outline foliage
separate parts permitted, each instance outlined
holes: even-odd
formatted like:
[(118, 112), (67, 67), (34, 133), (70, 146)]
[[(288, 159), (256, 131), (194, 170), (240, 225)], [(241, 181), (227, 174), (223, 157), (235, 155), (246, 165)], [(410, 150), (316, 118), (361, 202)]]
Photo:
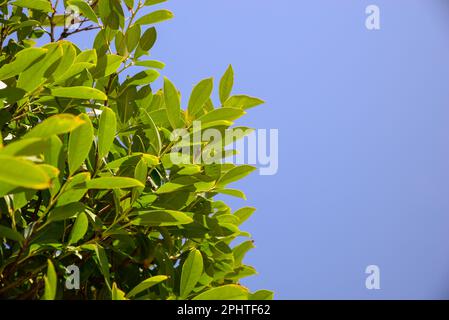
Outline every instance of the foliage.
[[(238, 283), (241, 278), (255, 274), (255, 269), (242, 263), (244, 255), (254, 247), (250, 239), (233, 246), (234, 239), (251, 236), (238, 228), (255, 210), (249, 206), (233, 212), (223, 201), (213, 200), (218, 193), (244, 197), (241, 191), (225, 188), (231, 183), (248, 175), (255, 168), (224, 163), (194, 162), (193, 155), (183, 164), (174, 164), (169, 155), (175, 150), (171, 134), (175, 129), (184, 128), (193, 134), (193, 121), (199, 119), (210, 128), (226, 130), (249, 108), (262, 103), (259, 99), (242, 95), (231, 95), (234, 78), (233, 68), (229, 67), (219, 84), (220, 106), (214, 106), (212, 98), (213, 79), (204, 79), (193, 89), (186, 109), (182, 108), (180, 94), (172, 82), (165, 78), (162, 90), (154, 91), (151, 85), (159, 76), (164, 63), (146, 59), (156, 40), (157, 33), (153, 25), (173, 17), (172, 12), (152, 7), (165, 0), (98, 0), (94, 1), (0, 0), (1, 15), (0, 44), (0, 242), (0, 298), (41, 299), (271, 299), (272, 293), (265, 290), (252, 293)], [(79, 32), (96, 32), (93, 49), (82, 50), (66, 39)], [(65, 284), (71, 275), (65, 269), (73, 265), (80, 269), (79, 290), (68, 290)], [(80, 16), (67, 15), (70, 10), (79, 10)], [(46, 41), (50, 41), (39, 47), (35, 41)], [(144, 71), (133, 71), (137, 65)]]

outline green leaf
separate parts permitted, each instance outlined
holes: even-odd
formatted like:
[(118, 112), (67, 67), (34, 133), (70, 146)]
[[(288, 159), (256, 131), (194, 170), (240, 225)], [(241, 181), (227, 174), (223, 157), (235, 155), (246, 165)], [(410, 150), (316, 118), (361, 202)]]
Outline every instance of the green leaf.
[(147, 130), (145, 132), (151, 143), (158, 155), (160, 154), (162, 147), (162, 142), (158, 128), (156, 126), (154, 121), (147, 111), (141, 107), (140, 111), (142, 116), (142, 122), (145, 124), (149, 125), (150, 128)]
[(98, 133), (98, 155), (99, 159), (103, 158), (108, 154), (111, 147), (116, 136), (117, 124), (116, 116), (114, 111), (108, 107), (104, 107), (102, 113), (100, 117)]
[(47, 173), (43, 169), (29, 161), (23, 159), (7, 156), (0, 155), (0, 182), (11, 184), (11, 185), (40, 190), (49, 188), (51, 184), (51, 180)]
[(106, 252), (104, 248), (98, 244), (96, 244), (95, 247), (96, 259), (97, 257), (96, 261), (100, 270), (104, 277), (107, 285), (110, 290), (112, 290), (111, 286), (110, 275), (110, 269), (108, 260)]
[(136, 21), (136, 24), (143, 25), (155, 24), (173, 18), (173, 13), (167, 10), (158, 10), (143, 16)]
[[(48, 147), (42, 149), (44, 157), (46, 163), (51, 165), (55, 167), (59, 167), (61, 164), (61, 152), (63, 145), (62, 141), (55, 135), (54, 135), (47, 139), (48, 143)], [(31, 139), (25, 139), (24, 141), (28, 140), (32, 140), (34, 138), (29, 138)]]
[(173, 180), (164, 184), (160, 187), (158, 189), (155, 194), (163, 194), (173, 192), (186, 187), (186, 186), (190, 186), (194, 184), (197, 180), (191, 177), (182, 177)]
[(144, 187), (144, 185), (139, 181), (132, 178), (124, 177), (101, 177), (103, 178), (98, 178), (90, 180), (85, 183), (85, 188), (90, 189), (117, 189), (137, 187)]
[(124, 0), (125, 3), (128, 9), (131, 10), (134, 6), (134, 0)]
[(199, 280), (203, 272), (203, 258), (201, 253), (199, 250), (193, 249), (189, 254), (182, 267), (181, 279), (180, 286), (180, 294), (181, 298), (186, 298), (195, 287)]
[(35, 61), (43, 56), (47, 53), (48, 49), (38, 48), (27, 48), (17, 53), (13, 62), (3, 65), (0, 69), (0, 80), (8, 79), (15, 76), (19, 74), (25, 70), (32, 65)]
[(88, 220), (87, 216), (84, 212), (80, 212), (77, 217), (73, 226), (71, 232), (69, 236), (68, 245), (77, 243), (77, 242), (83, 238), (86, 233), (88, 229)]
[[(134, 171), (134, 178), (139, 181), (144, 185), (146, 184), (148, 173), (148, 167), (147, 163), (145, 159), (141, 159), (137, 164)], [(132, 202), (134, 202), (142, 192), (145, 188), (138, 187), (132, 191)]]
[(95, 49), (91, 49), (80, 52), (79, 54), (78, 54), (75, 60), (76, 63), (87, 63), (95, 65), (97, 64), (98, 58), (97, 53)]
[(143, 281), (140, 283), (135, 287), (127, 294), (126, 295), (127, 298), (131, 298), (137, 295), (143, 291), (148, 289), (159, 283), (168, 279), (168, 277), (164, 275), (159, 275), (147, 279)]
[(87, 18), (92, 21), (96, 23), (98, 23), (98, 21), (97, 17), (95, 13), (91, 7), (88, 3), (82, 0), (71, 0), (67, 2), (69, 3), (69, 4), (77, 6), (82, 14)]
[(235, 189), (218, 189), (214, 191), (218, 193), (228, 195), (246, 200), (246, 196), (242, 191)]
[(60, 196), (56, 205), (60, 206), (74, 202), (80, 201), (84, 195), (87, 191), (87, 189), (75, 189), (74, 187), (85, 182), (90, 179), (90, 172), (83, 172), (69, 178), (66, 183), (66, 187)]
[(132, 221), (133, 225), (154, 226), (173, 226), (187, 224), (193, 222), (193, 219), (188, 216), (184, 213), (179, 211), (169, 210), (149, 210), (145, 211), (138, 211), (136, 217)]
[(253, 241), (249, 240), (244, 242), (243, 242), (237, 246), (233, 249), (234, 261), (234, 266), (237, 267), (241, 266), (244, 258), (247, 252), (252, 249), (255, 248)]
[(193, 119), (196, 114), (202, 110), (203, 106), (208, 100), (210, 98), (213, 88), (213, 78), (209, 78), (201, 81), (195, 86), (191, 94), (188, 105), (188, 112), (189, 118)]
[(239, 180), (243, 178), (248, 175), (256, 169), (255, 167), (248, 165), (243, 165), (235, 167), (224, 174), (220, 179), (217, 184), (217, 187), (222, 187), (228, 184)]
[(5, 147), (0, 149), (0, 155), (11, 156), (38, 156), (44, 152), (50, 147), (50, 143), (49, 139), (35, 138), (30, 138), (23, 140), (19, 140), (9, 144)]
[(44, 46), (48, 51), (44, 57), (38, 61), (34, 63), (22, 73), (19, 76), (16, 87), (24, 90), (27, 92), (33, 92), (38, 89), (44, 85), (48, 78), (51, 78), (56, 69), (61, 61), (64, 54), (64, 42), (58, 42), (56, 43), (51, 43)]
[(93, 99), (98, 100), (106, 100), (108, 99), (107, 95), (103, 92), (97, 89), (89, 87), (79, 86), (73, 86), (75, 87), (70, 87), (62, 88), (64, 87), (55, 88), (51, 90), (51, 94), (56, 97), (61, 97), (79, 99), (84, 99), (89, 100)]
[(147, 29), (142, 36), (139, 42), (139, 46), (143, 51), (147, 51), (151, 49), (153, 46), (157, 38), (157, 33), (155, 28), (154, 27), (150, 27), (152, 28)]
[(125, 297), (125, 293), (116, 286), (118, 285), (114, 282), (112, 286), (112, 300), (128, 300)]
[(274, 298), (274, 294), (272, 291), (266, 290), (259, 290), (255, 292), (251, 294), (250, 293), (249, 300), (257, 300), (261, 301), (262, 300), (273, 300)]
[(240, 221), (240, 224), (246, 221), (256, 210), (256, 208), (250, 207), (245, 207), (238, 210), (233, 214), (238, 217)]
[(224, 107), (230, 107), (235, 108), (248, 109), (262, 104), (265, 102), (262, 100), (257, 98), (244, 95), (234, 95), (236, 96), (232, 96), (225, 101), (224, 103)]
[(79, 202), (75, 202), (63, 206), (57, 207), (51, 211), (50, 212), (47, 219), (47, 222), (61, 221), (72, 218), (77, 217), (80, 213), (84, 212), (86, 208), (85, 205)]
[(166, 0), (146, 0), (145, 3), (146, 7), (147, 6), (153, 5), (161, 3), (168, 1)]
[(15, 231), (8, 227), (1, 225), (0, 226), (0, 239), (3, 238), (5, 238), (16, 241), (20, 243), (21, 243), (24, 241), (24, 237), (19, 232)]
[(57, 291), (57, 276), (53, 263), (48, 258), (47, 263), (47, 274), (44, 278), (45, 285), (45, 289), (43, 297), (43, 300), (55, 300)]
[(202, 293), (197, 296), (192, 299), (194, 300), (248, 300), (249, 293), (247, 289), (241, 286), (233, 284), (230, 284), (219, 287), (214, 288)]
[(181, 104), (180, 97), (178, 91), (171, 81), (168, 78), (164, 77), (164, 95), (168, 118), (171, 125), (174, 129), (183, 127), (184, 125), (181, 116)]
[(37, 10), (47, 12), (52, 12), (52, 8), (50, 2), (46, 0), (17, 0), (13, 2), (10, 4), (20, 7)]
[(177, 175), (194, 175), (202, 172), (202, 167), (198, 165), (188, 164), (186, 165), (184, 165), (182, 169), (177, 172)]
[(87, 157), (91, 148), (94, 138), (93, 126), (89, 118), (86, 114), (81, 114), (80, 119), (84, 121), (84, 123), (71, 132), (70, 135), (68, 149), (68, 160), (70, 175), (74, 174), (82, 164)]
[(221, 79), (219, 88), (219, 92), (220, 102), (223, 104), (229, 97), (231, 93), (233, 87), (234, 81), (234, 73), (233, 69), (231, 65), (229, 65), (229, 66), (225, 73)]
[(59, 114), (46, 119), (31, 130), (23, 136), (23, 139), (30, 138), (49, 138), (54, 135), (58, 135), (70, 132), (72, 131), (85, 122), (82, 119), (69, 114)]
[(77, 62), (72, 65), (63, 73), (58, 77), (56, 78), (55, 83), (56, 84), (63, 85), (65, 81), (79, 74), (84, 71), (89, 69), (95, 66), (94, 64), (86, 62)]
[(99, 56), (96, 68), (92, 71), (92, 76), (95, 78), (99, 78), (108, 76), (117, 71), (117, 70), (120, 66), (122, 63), (124, 58), (121, 56), (117, 55), (107, 54), (108, 55), (103, 55)]
[(145, 85), (150, 84), (150, 83), (155, 81), (160, 75), (158, 71), (151, 69), (149, 69), (138, 73), (125, 81), (125, 85), (129, 86), (134, 85), (138, 86), (141, 85)]
[(163, 62), (155, 60), (141, 60), (143, 61), (138, 61), (134, 64), (137, 66), (149, 67), (151, 68), (162, 69), (166, 66), (165, 65)]
[(148, 167), (156, 166), (156, 165), (160, 164), (160, 161), (158, 157), (150, 154), (142, 154), (142, 158), (146, 163)]
[(125, 35), (126, 46), (128, 52), (132, 52), (137, 46), (140, 40), (141, 36), (141, 30), (140, 25), (136, 24), (135, 24), (128, 29)]
[(74, 62), (77, 54), (76, 51), (75, 47), (71, 42), (63, 40), (58, 43), (60, 44), (62, 51), (63, 55), (62, 56), (59, 60), (55, 69), (51, 68), (51, 74), (46, 75), (48, 78), (57, 79), (64, 74), (70, 69)]
[(214, 109), (213, 111), (209, 112), (206, 114), (197, 119), (197, 120), (202, 122), (202, 124), (210, 123), (210, 122), (226, 120), (227, 121), (232, 121), (237, 119), (245, 114), (245, 113), (242, 109), (232, 108), (228, 107), (230, 108), (224, 108)]

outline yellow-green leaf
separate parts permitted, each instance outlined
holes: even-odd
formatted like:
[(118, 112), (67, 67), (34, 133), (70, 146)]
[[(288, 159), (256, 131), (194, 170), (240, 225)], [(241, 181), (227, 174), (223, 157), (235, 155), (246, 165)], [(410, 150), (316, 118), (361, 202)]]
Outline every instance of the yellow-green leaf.
[(127, 300), (125, 296), (125, 293), (116, 286), (118, 285), (114, 282), (112, 286), (112, 300)]
[(164, 96), (167, 112), (168, 118), (171, 125), (174, 129), (182, 127), (184, 125), (181, 116), (181, 103), (179, 93), (174, 85), (168, 78), (164, 77)]
[(240, 224), (246, 221), (256, 210), (256, 208), (252, 207), (245, 207), (238, 210), (233, 214), (240, 219)]
[(160, 276), (155, 276), (147, 279), (143, 281), (140, 283), (135, 287), (127, 294), (126, 295), (127, 298), (131, 298), (135, 296), (143, 291), (148, 289), (157, 284), (168, 279), (168, 277), (164, 275), (158, 275)]
[(93, 126), (89, 118), (86, 114), (81, 114), (79, 118), (85, 122), (70, 133), (68, 148), (68, 160), (70, 175), (74, 174), (82, 164), (87, 157), (91, 148), (94, 138)]
[(274, 294), (272, 291), (266, 290), (259, 290), (255, 292), (251, 294), (250, 293), (249, 300), (260, 300), (258, 301), (265, 300), (273, 300), (274, 296)]
[(57, 288), (57, 276), (53, 263), (48, 258), (47, 265), (47, 274), (48, 275), (44, 276), (45, 288), (43, 299), (44, 300), (53, 300), (56, 298)]
[(100, 178), (93, 179), (85, 183), (85, 187), (88, 189), (119, 189), (124, 188), (141, 187), (145, 186), (139, 181), (135, 179), (126, 177), (102, 177)]
[(107, 95), (103, 92), (97, 89), (89, 87), (79, 86), (72, 87), (63, 87), (55, 88), (51, 90), (51, 94), (56, 97), (61, 97), (79, 99), (84, 99), (88, 100), (92, 99), (99, 100), (108, 100)]
[(145, 25), (151, 24), (155, 24), (173, 18), (173, 13), (167, 10), (158, 10), (143, 16), (136, 21), (136, 24)]
[(0, 80), (7, 79), (17, 75), (25, 70), (29, 67), (39, 58), (46, 54), (47, 49), (39, 48), (27, 48), (17, 53), (13, 62), (3, 65), (0, 69)]
[(202, 293), (197, 296), (192, 299), (194, 300), (248, 300), (249, 293), (247, 289), (241, 286), (233, 284), (230, 284), (219, 287), (214, 288)]
[(45, 120), (41, 123), (25, 134), (23, 138), (49, 138), (54, 135), (58, 135), (70, 132), (75, 129), (80, 125), (84, 123), (82, 119), (69, 114), (60, 114), (51, 117)]
[(215, 109), (211, 111), (197, 119), (199, 122), (200, 120), (202, 124), (204, 124), (217, 121), (232, 121), (237, 119), (246, 113), (242, 109), (236, 108), (232, 108), (228, 107), (230, 108), (223, 108)]
[(234, 73), (233, 69), (231, 65), (229, 65), (229, 66), (225, 73), (221, 79), (219, 88), (219, 92), (220, 102), (223, 104), (229, 97), (231, 93), (233, 87), (234, 81)]
[(181, 298), (186, 298), (195, 287), (203, 272), (203, 258), (201, 253), (198, 249), (193, 249), (189, 254), (182, 267), (181, 279), (180, 284), (180, 294)]
[(189, 101), (188, 106), (188, 114), (190, 119), (193, 119), (198, 112), (202, 110), (204, 104), (207, 102), (211, 95), (213, 88), (213, 78), (209, 78), (201, 81), (196, 85), (192, 91)]
[(88, 229), (88, 220), (87, 216), (84, 212), (80, 212), (77, 217), (74, 224), (70, 234), (69, 237), (68, 244), (74, 244), (78, 242), (79, 240), (83, 238), (86, 233)]
[(78, 7), (82, 14), (90, 20), (96, 23), (98, 23), (98, 21), (97, 17), (95, 13), (91, 7), (88, 3), (82, 0), (70, 0), (68, 3), (72, 5), (74, 5)]
[(224, 107), (228, 107), (237, 108), (248, 109), (262, 104), (265, 102), (262, 100), (254, 97), (243, 95), (234, 95), (236, 96), (232, 96), (225, 101), (224, 103)]
[(40, 190), (49, 188), (51, 184), (51, 180), (45, 170), (29, 161), (19, 158), (8, 156), (0, 155), (0, 182), (11, 184), (11, 185)]
[(50, 2), (46, 0), (17, 0), (13, 2), (12, 3), (14, 5), (20, 7), (31, 9), (47, 12), (52, 12), (52, 8)]
[(179, 211), (169, 210), (147, 210), (145, 211), (138, 211), (136, 217), (132, 221), (133, 225), (156, 226), (173, 226), (187, 224), (193, 222), (193, 219), (184, 213)]
[(228, 184), (239, 180), (243, 178), (255, 170), (256, 170), (256, 168), (252, 166), (248, 165), (242, 165), (236, 167), (232, 169), (227, 172), (222, 176), (217, 184), (217, 187), (222, 187)]
[(97, 244), (95, 245), (96, 261), (100, 270), (104, 277), (107, 285), (110, 290), (113, 288), (111, 288), (110, 275), (110, 269), (108, 260), (107, 255), (105, 249), (101, 246)]
[(100, 117), (98, 133), (98, 155), (99, 159), (105, 157), (108, 153), (112, 145), (116, 135), (117, 122), (115, 112), (111, 109), (107, 107), (104, 107), (102, 113)]

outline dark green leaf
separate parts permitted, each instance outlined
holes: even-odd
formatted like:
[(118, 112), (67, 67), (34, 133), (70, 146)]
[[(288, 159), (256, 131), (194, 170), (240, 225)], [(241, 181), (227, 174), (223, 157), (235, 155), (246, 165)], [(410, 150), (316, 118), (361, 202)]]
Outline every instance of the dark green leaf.
[(85, 205), (79, 202), (75, 202), (63, 206), (57, 207), (51, 211), (50, 211), (49, 215), (47, 219), (48, 222), (60, 221), (76, 217), (81, 213), (85, 211)]

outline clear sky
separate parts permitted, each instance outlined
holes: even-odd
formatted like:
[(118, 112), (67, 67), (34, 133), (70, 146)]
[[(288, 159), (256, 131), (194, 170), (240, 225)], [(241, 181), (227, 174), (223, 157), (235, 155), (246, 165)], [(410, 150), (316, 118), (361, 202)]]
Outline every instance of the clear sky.
[[(274, 289), (277, 298), (310, 299), (449, 298), (449, 4), (444, 0), (172, 0), (157, 7), (167, 7), (175, 13), (175, 19), (159, 25), (159, 40), (152, 53), (153, 58), (163, 60), (168, 65), (163, 72), (188, 96), (193, 85), (205, 77), (214, 76), (217, 80), (230, 62), (235, 67), (237, 92), (258, 96), (267, 101), (266, 105), (251, 110), (242, 123), (258, 128), (279, 128), (280, 146), (279, 173), (274, 176), (255, 175), (236, 185), (247, 193), (248, 202), (229, 199), (234, 208), (250, 205), (259, 210), (245, 226), (253, 234), (257, 248), (250, 253), (246, 261), (256, 267), (261, 274), (243, 281), (252, 289)], [(369, 32), (365, 27), (365, 7), (371, 4), (379, 5), (381, 15), (381, 30)], [(365, 285), (365, 267), (372, 264), (380, 266), (381, 290), (366, 290)]]

